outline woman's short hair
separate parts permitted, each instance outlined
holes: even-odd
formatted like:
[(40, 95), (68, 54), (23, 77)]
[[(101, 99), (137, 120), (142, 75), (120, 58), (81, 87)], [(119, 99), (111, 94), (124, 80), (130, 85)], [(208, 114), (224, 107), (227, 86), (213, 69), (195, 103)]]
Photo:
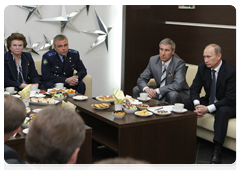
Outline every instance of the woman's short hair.
[(10, 49), (10, 47), (13, 40), (19, 40), (23, 42), (24, 49), (27, 45), (27, 42), (25, 36), (23, 34), (19, 33), (12, 33), (7, 39), (7, 47), (9, 51)]
[(48, 106), (40, 111), (35, 117), (32, 122), (25, 142), (26, 154), (26, 158), (29, 163), (44, 164), (66, 164), (76, 149), (81, 146), (85, 139), (85, 126), (83, 121), (80, 115), (73, 111), (61, 106)]
[(27, 115), (25, 106), (23, 102), (19, 99), (10, 95), (5, 94), (4, 97), (4, 134), (7, 134), (15, 130), (22, 125)]
[(159, 49), (161, 44), (167, 45), (171, 45), (171, 49), (174, 50), (176, 49), (176, 45), (175, 45), (174, 41), (169, 38), (166, 38), (162, 40), (159, 44)]

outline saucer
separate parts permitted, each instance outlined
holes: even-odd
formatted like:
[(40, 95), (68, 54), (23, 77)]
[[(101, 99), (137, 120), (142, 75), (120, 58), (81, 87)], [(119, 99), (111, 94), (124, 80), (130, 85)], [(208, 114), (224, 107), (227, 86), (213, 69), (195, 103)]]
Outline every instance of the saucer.
[(137, 97), (138, 100), (143, 101), (148, 101), (152, 99), (149, 97), (146, 98), (148, 99), (142, 99), (139, 97)]
[(176, 111), (173, 107), (173, 110), (172, 111), (176, 113), (183, 113), (187, 112), (187, 109), (184, 108), (182, 111)]

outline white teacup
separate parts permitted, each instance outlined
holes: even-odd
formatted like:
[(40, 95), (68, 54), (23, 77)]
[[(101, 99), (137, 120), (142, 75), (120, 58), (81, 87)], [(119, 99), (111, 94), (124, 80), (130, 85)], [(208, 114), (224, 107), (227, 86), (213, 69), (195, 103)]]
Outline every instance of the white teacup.
[(6, 87), (6, 91), (10, 93), (14, 93), (14, 87)]
[(145, 100), (147, 100), (148, 94), (149, 93), (140, 93), (140, 99)]
[(175, 103), (174, 107), (175, 105), (174, 110), (177, 111), (182, 111), (184, 108), (184, 104), (180, 103)]
[(64, 83), (56, 83), (55, 86), (57, 89), (63, 89), (64, 85)]
[(31, 91), (36, 91), (38, 89), (38, 85), (36, 84), (32, 84), (31, 87)]

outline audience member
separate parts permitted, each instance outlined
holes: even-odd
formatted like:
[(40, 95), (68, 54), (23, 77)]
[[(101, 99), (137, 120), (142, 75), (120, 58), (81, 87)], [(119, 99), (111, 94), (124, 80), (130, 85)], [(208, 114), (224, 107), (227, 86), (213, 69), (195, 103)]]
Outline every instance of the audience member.
[(92, 165), (85, 170), (156, 170), (156, 168), (155, 168), (147, 162), (143, 161), (136, 160), (131, 158), (111, 158), (113, 159), (108, 159), (100, 161)]
[[(204, 61), (205, 63), (200, 64), (195, 78), (190, 89), (190, 98), (183, 101), (186, 109), (196, 112), (200, 118), (204, 116), (209, 112), (214, 115), (215, 119), (214, 124), (214, 139), (213, 137), (214, 144), (214, 148), (213, 155), (210, 162), (214, 164), (221, 163), (221, 151), (225, 138), (228, 126), (228, 122), (230, 118), (236, 117), (236, 68), (231, 65), (226, 61), (222, 60), (221, 47), (216, 44), (211, 44), (206, 46), (203, 53)], [(201, 90), (203, 86), (206, 93), (205, 96), (200, 98), (199, 94)]]
[(48, 106), (42, 110), (36, 115), (31, 124), (29, 130), (28, 134), (26, 138), (25, 146), (26, 150), (26, 159), (28, 163), (41, 164), (72, 164), (76, 163), (77, 157), (81, 146), (85, 139), (85, 126), (83, 121), (81, 117), (76, 113), (70, 110), (60, 106)]
[[(177, 102), (182, 102), (182, 99), (189, 98), (189, 87), (186, 81), (185, 74), (186, 76), (186, 68), (185, 63), (175, 52), (176, 45), (171, 39), (165, 38), (160, 42), (159, 47), (159, 55), (152, 56), (149, 61), (147, 68), (141, 74), (137, 81), (137, 85), (133, 89), (133, 97), (139, 97), (140, 92), (144, 92), (148, 93), (148, 96), (164, 102), (168, 102), (169, 104), (173, 104)], [(151, 78), (155, 79), (157, 86), (148, 86), (147, 84)]]
[[(21, 126), (25, 119), (27, 114), (26, 111), (26, 109), (24, 103), (19, 99), (15, 97), (8, 95), (5, 94), (4, 97), (4, 143), (12, 136), (18, 132), (20, 130)], [(5, 144), (4, 145), (4, 158), (7, 163), (22, 163), (17, 152), (10, 147)]]

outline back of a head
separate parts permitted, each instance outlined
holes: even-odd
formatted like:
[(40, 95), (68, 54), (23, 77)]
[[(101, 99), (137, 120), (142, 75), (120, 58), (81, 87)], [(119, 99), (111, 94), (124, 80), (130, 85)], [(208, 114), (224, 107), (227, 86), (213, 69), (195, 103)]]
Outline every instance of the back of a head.
[(63, 107), (59, 106), (50, 106), (45, 108), (38, 113), (33, 120), (30, 126), (28, 134), (26, 138), (25, 146), (26, 150), (26, 158), (29, 163), (46, 164), (63, 164), (67, 163), (74, 151), (81, 146), (85, 138), (85, 126), (83, 121), (81, 117), (76, 113)]
[(15, 130), (21, 126), (25, 119), (27, 114), (26, 111), (25, 105), (24, 104), (21, 100), (15, 97), (8, 95), (5, 94), (4, 97), (4, 134), (7, 134)]
[(143, 161), (136, 160), (131, 158), (111, 158), (113, 159), (108, 159), (100, 161), (92, 165), (85, 170), (156, 170), (156, 168), (155, 168), (147, 162)]

